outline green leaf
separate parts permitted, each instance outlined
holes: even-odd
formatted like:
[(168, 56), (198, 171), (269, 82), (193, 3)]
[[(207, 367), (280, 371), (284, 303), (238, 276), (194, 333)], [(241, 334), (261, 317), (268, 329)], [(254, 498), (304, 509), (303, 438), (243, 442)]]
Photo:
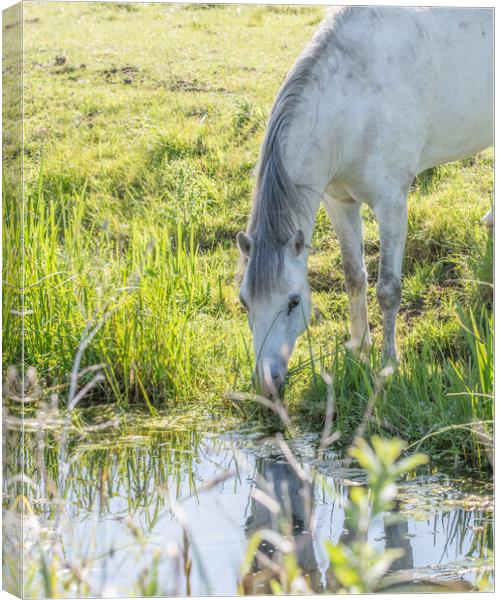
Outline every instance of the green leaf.
[(418, 467), (428, 463), (430, 458), (424, 454), (420, 453), (418, 454), (414, 454), (401, 460), (396, 464), (395, 473), (398, 476), (411, 471)]

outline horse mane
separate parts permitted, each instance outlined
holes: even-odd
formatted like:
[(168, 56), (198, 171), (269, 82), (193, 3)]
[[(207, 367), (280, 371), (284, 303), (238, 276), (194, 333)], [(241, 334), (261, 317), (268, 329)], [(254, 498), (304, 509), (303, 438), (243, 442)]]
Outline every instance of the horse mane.
[[(286, 77), (279, 91), (271, 112), (265, 136), (261, 149), (251, 215), (247, 229), (247, 233), (253, 241), (251, 257), (247, 265), (247, 279), (250, 298), (262, 298), (279, 287), (282, 277), (286, 244), (294, 235), (299, 226), (298, 217), (310, 218), (305, 210), (303, 190), (292, 179), (286, 169), (283, 156), (283, 147), (286, 140), (286, 132), (293, 120), (305, 87), (311, 82), (314, 67), (332, 40), (338, 23), (349, 9), (334, 9), (323, 22), (311, 41), (303, 51)], [(239, 267), (243, 267), (246, 262), (244, 257)]]

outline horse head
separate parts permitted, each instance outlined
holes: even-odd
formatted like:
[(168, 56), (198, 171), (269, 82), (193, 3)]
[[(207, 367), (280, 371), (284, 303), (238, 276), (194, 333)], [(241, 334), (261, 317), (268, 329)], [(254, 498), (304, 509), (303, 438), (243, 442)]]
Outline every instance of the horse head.
[(282, 392), (288, 368), (288, 362), (298, 336), (305, 331), (310, 317), (311, 307), (310, 292), (307, 279), (307, 250), (303, 232), (299, 229), (285, 245), (274, 247), (263, 240), (257, 240), (242, 232), (237, 235), (237, 242), (240, 252), (243, 269), (240, 293), (240, 299), (248, 315), (249, 326), (252, 332), (255, 357), (254, 379), (259, 391), (268, 397), (278, 396)]

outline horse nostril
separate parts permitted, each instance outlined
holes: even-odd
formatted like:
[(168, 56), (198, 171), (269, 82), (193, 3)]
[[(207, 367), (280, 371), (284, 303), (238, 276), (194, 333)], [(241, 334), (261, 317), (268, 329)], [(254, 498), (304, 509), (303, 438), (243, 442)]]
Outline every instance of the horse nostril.
[(278, 371), (273, 371), (272, 374), (272, 378), (274, 383), (282, 382), (281, 381), (281, 373)]

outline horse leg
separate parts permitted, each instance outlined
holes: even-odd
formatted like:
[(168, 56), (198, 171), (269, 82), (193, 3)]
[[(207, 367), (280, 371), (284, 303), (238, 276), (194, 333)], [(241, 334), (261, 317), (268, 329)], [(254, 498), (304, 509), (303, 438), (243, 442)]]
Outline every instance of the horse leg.
[(407, 208), (406, 195), (397, 196), (389, 195), (381, 195), (373, 207), (379, 225), (380, 241), (380, 254), (377, 290), (377, 296), (383, 315), (383, 357), (385, 362), (398, 360), (396, 348), (396, 316), (399, 310), (401, 298), (401, 280), (402, 264), (407, 231)]
[(367, 277), (363, 257), (363, 241), (362, 222), (360, 212), (361, 205), (350, 198), (339, 200), (326, 193), (324, 203), (340, 244), (346, 287), (349, 299), (351, 326), (351, 340), (345, 345), (351, 350), (367, 349), (371, 344), (368, 320), (366, 292), (367, 286)]

